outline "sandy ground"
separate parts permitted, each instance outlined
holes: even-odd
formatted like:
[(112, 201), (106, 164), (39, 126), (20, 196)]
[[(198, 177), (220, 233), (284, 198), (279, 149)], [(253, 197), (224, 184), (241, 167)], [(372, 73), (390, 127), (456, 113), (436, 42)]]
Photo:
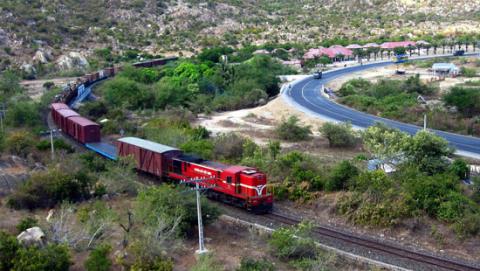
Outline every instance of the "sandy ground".
[(49, 82), (53, 82), (55, 86), (61, 86), (65, 85), (70, 82), (74, 81), (78, 78), (76, 77), (70, 77), (66, 78), (45, 79), (39, 80), (25, 80), (20, 83), (27, 91), (27, 95), (33, 99), (38, 101), (41, 97), (47, 90), (43, 87), (44, 83)]

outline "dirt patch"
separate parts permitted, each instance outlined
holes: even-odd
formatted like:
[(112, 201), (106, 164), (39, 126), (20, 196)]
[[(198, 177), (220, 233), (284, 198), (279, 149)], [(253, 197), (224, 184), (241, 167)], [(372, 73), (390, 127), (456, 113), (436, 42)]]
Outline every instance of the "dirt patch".
[(27, 91), (27, 95), (33, 99), (34, 100), (38, 101), (44, 93), (49, 91), (45, 89), (44, 84), (47, 82), (51, 82), (56, 86), (62, 86), (67, 84), (67, 83), (76, 81), (77, 77), (69, 77), (67, 78), (43, 79), (39, 80), (25, 80), (20, 83)]

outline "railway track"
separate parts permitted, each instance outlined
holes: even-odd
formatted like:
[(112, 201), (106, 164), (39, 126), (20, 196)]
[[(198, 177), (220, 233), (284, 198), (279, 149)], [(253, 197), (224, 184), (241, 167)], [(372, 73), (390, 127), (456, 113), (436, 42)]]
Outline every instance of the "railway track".
[[(480, 271), (480, 267), (473, 266), (467, 263), (446, 259), (436, 256), (394, 245), (380, 242), (379, 241), (332, 229), (328, 227), (315, 225), (312, 232), (319, 236), (326, 237), (336, 240), (340, 240), (347, 243), (354, 244), (361, 247), (391, 255), (400, 258), (431, 267), (435, 270), (440, 268), (443, 270), (466, 271)], [(299, 223), (302, 221), (277, 213), (266, 214), (265, 216), (272, 220), (288, 225), (294, 225)]]

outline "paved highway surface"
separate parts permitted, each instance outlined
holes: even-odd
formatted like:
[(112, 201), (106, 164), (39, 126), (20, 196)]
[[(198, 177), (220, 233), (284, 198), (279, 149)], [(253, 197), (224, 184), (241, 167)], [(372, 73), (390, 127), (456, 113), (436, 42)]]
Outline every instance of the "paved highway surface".
[[(330, 100), (321, 94), (321, 86), (338, 77), (354, 72), (391, 65), (394, 63), (389, 61), (386, 62), (366, 64), (362, 66), (354, 66), (323, 73), (323, 78), (319, 80), (313, 79), (311, 76), (297, 81), (291, 84), (291, 88), (284, 91), (283, 96), (292, 104), (302, 111), (316, 116), (322, 118), (335, 121), (349, 122), (356, 127), (365, 128), (372, 125), (376, 122), (382, 122), (391, 127), (399, 129), (410, 134), (414, 134), (424, 128), (413, 125), (387, 119), (361, 112), (336, 103)], [(480, 138), (460, 135), (437, 130), (431, 130), (436, 134), (444, 138), (449, 142), (451, 146), (456, 148), (458, 154), (465, 156), (476, 158), (480, 158)]]

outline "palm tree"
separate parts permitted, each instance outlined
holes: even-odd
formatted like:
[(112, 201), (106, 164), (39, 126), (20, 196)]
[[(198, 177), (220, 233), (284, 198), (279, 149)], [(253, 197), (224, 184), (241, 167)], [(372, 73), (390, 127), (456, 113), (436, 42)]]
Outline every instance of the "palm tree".
[(408, 45), (407, 47), (409, 51), (409, 55), (411, 58), (412, 54), (412, 53), (415, 48), (416, 47), (412, 45)]
[(448, 43), (445, 39), (441, 41), (441, 45), (443, 50), (443, 54), (445, 54), (445, 48), (448, 44)]
[(433, 49), (433, 53), (434, 55), (437, 54), (437, 49), (439, 45), (437, 41), (432, 41), (431, 46), (432, 44)]
[(424, 47), (426, 50), (426, 54), (429, 55), (429, 51), (432, 46), (431, 44), (425, 44)]

